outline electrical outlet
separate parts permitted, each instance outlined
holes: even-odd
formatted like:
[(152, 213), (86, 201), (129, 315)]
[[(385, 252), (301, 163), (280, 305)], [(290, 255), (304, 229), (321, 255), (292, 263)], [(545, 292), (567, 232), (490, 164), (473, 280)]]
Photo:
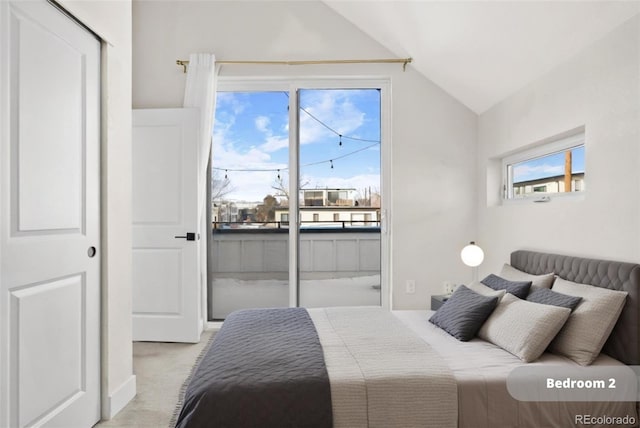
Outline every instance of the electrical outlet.
[(406, 288), (405, 292), (408, 294), (415, 294), (415, 280), (406, 280)]
[(451, 294), (455, 291), (456, 287), (456, 284), (452, 282), (448, 281), (445, 281), (443, 284), (444, 293), (447, 294)]

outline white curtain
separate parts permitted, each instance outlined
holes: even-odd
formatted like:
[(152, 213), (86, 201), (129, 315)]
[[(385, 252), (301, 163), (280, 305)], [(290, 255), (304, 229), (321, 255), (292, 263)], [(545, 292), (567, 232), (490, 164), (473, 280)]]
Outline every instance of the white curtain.
[(206, 322), (207, 304), (207, 238), (210, 237), (211, 229), (206, 220), (210, 205), (207, 200), (207, 174), (207, 165), (212, 149), (212, 137), (216, 97), (216, 69), (215, 58), (213, 54), (200, 53), (190, 55), (187, 71), (185, 94), (183, 108), (198, 108), (200, 115), (198, 138), (198, 232), (200, 238), (197, 242), (199, 280), (200, 308), (199, 312), (203, 328)]
[(204, 186), (206, 179), (206, 168), (210, 153), (214, 118), (216, 95), (216, 71), (215, 58), (214, 54), (200, 53), (189, 55), (189, 62), (187, 70), (185, 94), (184, 99), (183, 106), (187, 108), (200, 108), (199, 152), (199, 158), (198, 173), (199, 183)]

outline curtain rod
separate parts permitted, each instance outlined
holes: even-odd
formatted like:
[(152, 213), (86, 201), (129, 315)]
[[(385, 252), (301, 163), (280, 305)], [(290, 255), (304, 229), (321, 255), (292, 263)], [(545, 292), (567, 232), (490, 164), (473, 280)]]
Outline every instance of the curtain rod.
[[(350, 64), (373, 63), (399, 63), (403, 65), (403, 71), (406, 71), (406, 65), (412, 62), (412, 57), (407, 58), (377, 59), (361, 59), (339, 60), (312, 60), (290, 61), (268, 61), (228, 60), (216, 61), (216, 64), (238, 64), (269, 65), (306, 65), (329, 64)], [(189, 62), (188, 60), (177, 60), (176, 64), (183, 67), (183, 72), (186, 73)]]

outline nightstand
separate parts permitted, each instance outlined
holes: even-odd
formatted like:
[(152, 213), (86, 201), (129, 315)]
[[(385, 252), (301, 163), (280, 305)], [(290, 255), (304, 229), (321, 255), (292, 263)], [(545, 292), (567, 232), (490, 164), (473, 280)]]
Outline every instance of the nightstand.
[(431, 298), (431, 310), (435, 311), (439, 308), (449, 299), (450, 295), (432, 295)]

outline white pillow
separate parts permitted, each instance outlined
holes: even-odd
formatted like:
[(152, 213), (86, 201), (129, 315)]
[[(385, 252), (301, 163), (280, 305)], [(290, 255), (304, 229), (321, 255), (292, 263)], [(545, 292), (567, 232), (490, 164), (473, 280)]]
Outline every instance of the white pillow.
[(494, 344), (515, 355), (525, 362), (531, 362), (539, 358), (567, 320), (571, 312), (570, 308), (565, 308), (526, 301), (507, 293), (493, 312), (485, 322), (478, 333), (479, 337)]
[(533, 275), (517, 269), (508, 264), (504, 264), (499, 276), (505, 279), (513, 281), (532, 281), (532, 289), (539, 288), (551, 288), (554, 281), (555, 275), (553, 272), (541, 275)]
[(582, 300), (574, 310), (566, 324), (550, 345), (550, 351), (567, 357), (582, 365), (590, 365), (599, 354), (617, 321), (624, 304), (627, 292), (614, 290), (568, 281), (557, 277), (552, 290), (563, 294), (582, 297)]
[(478, 281), (475, 281), (466, 286), (470, 289), (482, 295), (490, 297), (498, 297), (498, 303), (505, 294), (506, 290), (503, 289), (499, 290), (495, 290), (485, 285)]

